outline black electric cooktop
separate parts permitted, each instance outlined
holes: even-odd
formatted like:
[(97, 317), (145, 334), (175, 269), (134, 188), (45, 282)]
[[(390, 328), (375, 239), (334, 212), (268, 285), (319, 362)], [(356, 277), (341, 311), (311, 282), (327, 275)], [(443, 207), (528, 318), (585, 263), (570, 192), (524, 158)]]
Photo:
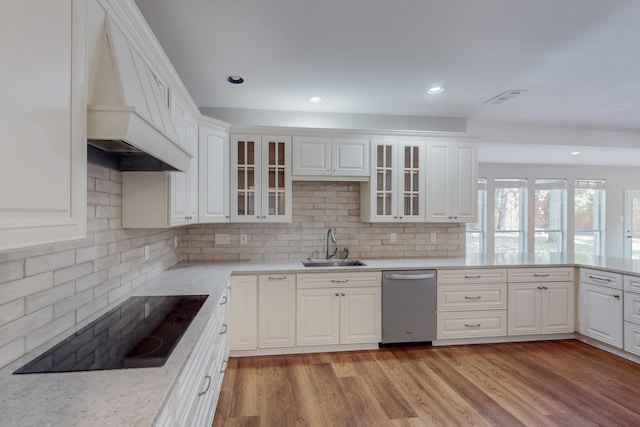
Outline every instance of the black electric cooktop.
[(184, 333), (208, 297), (207, 295), (182, 295), (178, 296), (146, 296), (132, 297), (13, 373), (17, 374), (84, 371), (163, 366)]

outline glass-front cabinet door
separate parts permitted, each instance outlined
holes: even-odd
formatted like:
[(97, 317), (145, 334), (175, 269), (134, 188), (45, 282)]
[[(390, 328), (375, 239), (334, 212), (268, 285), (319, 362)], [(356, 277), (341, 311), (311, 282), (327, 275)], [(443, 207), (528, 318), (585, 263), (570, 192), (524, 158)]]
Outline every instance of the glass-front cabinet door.
[(372, 168), (371, 181), (368, 185), (369, 191), (370, 210), (362, 215), (363, 221), (374, 222), (419, 222), (424, 220), (424, 147), (424, 142), (419, 140), (373, 140), (372, 147)]
[(277, 137), (254, 135), (232, 135), (232, 180), (231, 184), (232, 192), (232, 205), (231, 222), (291, 222), (291, 192), (292, 188), (290, 165), (291, 137)]

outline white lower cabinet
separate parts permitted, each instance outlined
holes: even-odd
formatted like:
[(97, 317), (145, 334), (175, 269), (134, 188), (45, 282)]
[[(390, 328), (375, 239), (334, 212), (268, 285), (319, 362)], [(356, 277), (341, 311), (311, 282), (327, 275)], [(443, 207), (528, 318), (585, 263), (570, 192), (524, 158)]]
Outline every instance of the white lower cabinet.
[(574, 331), (574, 291), (573, 282), (540, 282), (536, 283), (510, 283), (508, 298), (508, 335), (546, 334), (557, 333), (570, 333)]
[(507, 285), (506, 281), (507, 269), (462, 269), (458, 270), (438, 270), (437, 283), (437, 339), (452, 339), (486, 337), (502, 337), (506, 335), (507, 327)]
[(258, 335), (260, 348), (293, 347), (296, 341), (295, 331), (296, 309), (296, 286), (295, 275), (277, 274), (260, 275), (258, 279)]
[(616, 273), (586, 268), (580, 268), (579, 302), (579, 333), (618, 348), (623, 348), (623, 275)]
[(379, 272), (375, 273), (315, 273), (298, 275), (297, 284), (297, 346), (377, 343), (381, 341), (381, 277)]
[(171, 391), (165, 404), (156, 419), (154, 425), (159, 426), (208, 426), (212, 424), (225, 370), (228, 362), (229, 350), (227, 336), (227, 308), (228, 296), (226, 290), (218, 303), (217, 307), (205, 327), (176, 383)]
[(623, 276), (624, 318), (624, 350), (640, 356), (640, 277), (625, 275)]
[(255, 350), (257, 347), (258, 303), (257, 276), (253, 275), (231, 276), (231, 286), (230, 343), (231, 350)]

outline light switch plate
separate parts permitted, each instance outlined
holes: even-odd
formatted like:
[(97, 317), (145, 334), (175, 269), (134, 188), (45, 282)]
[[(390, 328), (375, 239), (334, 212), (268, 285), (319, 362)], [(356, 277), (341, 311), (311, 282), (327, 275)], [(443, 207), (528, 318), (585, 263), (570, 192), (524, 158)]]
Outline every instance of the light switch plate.
[(240, 237), (240, 244), (243, 245), (247, 244), (248, 240), (248, 238), (247, 234), (241, 234)]
[(391, 243), (395, 243), (397, 240), (397, 234), (395, 233), (391, 233), (390, 239)]
[(150, 250), (149, 245), (145, 245), (144, 248), (144, 261), (149, 260), (150, 252)]
[(437, 241), (437, 234), (435, 233), (431, 233), (430, 239), (431, 243), (436, 243)]

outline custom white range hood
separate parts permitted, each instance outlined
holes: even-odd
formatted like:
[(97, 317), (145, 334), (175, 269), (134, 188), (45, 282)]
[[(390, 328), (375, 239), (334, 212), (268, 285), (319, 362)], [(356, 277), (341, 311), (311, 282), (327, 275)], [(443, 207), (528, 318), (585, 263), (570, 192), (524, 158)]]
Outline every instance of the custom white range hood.
[(170, 95), (168, 86), (148, 64), (134, 45), (129, 41), (111, 18), (107, 17), (104, 24), (104, 35), (100, 37), (98, 66), (93, 92), (89, 94), (89, 104), (87, 108), (87, 137), (91, 155), (104, 156), (118, 163), (117, 167), (121, 170), (170, 170), (187, 171), (191, 155), (179, 145), (176, 131), (171, 120), (170, 106)]

